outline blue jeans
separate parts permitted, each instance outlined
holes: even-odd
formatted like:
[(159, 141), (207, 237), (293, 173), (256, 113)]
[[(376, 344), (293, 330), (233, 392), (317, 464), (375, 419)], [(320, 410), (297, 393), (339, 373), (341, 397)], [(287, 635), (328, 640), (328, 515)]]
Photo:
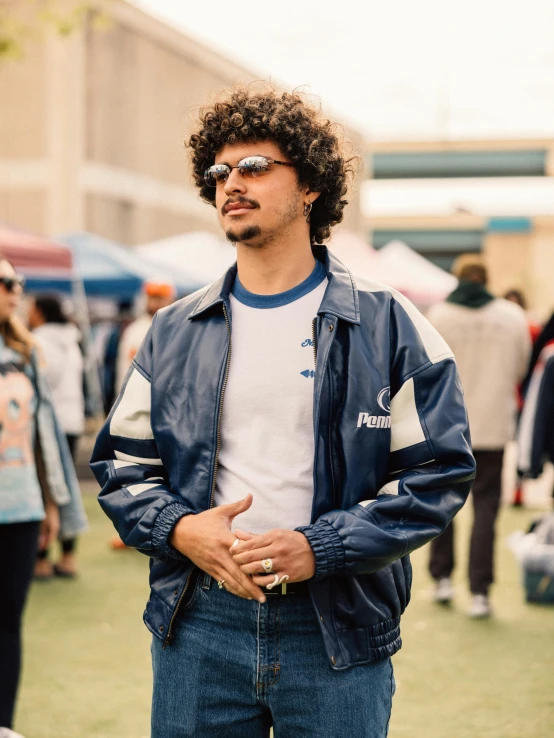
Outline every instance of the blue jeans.
[(272, 725), (275, 738), (386, 738), (394, 689), (393, 669), (390, 659), (339, 671), (331, 668), (310, 596), (300, 594), (268, 596), (265, 604), (244, 600), (214, 586), (207, 590), (202, 588), (204, 579), (200, 576), (191, 599), (174, 624), (175, 639), (167, 648), (154, 636), (152, 644), (154, 681), (151, 738), (268, 738)]

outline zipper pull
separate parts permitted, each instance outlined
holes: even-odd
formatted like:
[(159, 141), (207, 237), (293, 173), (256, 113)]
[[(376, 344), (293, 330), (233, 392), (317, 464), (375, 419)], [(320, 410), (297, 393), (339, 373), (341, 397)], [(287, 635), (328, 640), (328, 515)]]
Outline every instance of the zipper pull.
[(174, 633), (170, 632), (166, 638), (163, 644), (163, 649), (164, 651), (167, 647), (171, 645), (175, 637)]

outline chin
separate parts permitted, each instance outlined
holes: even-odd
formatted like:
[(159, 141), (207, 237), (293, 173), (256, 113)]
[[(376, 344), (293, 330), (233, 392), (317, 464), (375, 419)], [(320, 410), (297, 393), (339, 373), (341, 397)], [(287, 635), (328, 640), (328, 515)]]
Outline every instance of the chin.
[(240, 229), (229, 228), (225, 233), (227, 239), (233, 243), (245, 243), (249, 245), (255, 245), (247, 243), (259, 237), (261, 234), (261, 227), (253, 225), (250, 226), (245, 226)]

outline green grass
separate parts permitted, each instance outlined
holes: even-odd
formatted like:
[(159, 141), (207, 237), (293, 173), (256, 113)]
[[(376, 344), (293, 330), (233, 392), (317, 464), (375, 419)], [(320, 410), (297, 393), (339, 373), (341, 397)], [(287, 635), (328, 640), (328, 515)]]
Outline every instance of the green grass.
[[(498, 581), (493, 594), (497, 617), (488, 622), (472, 622), (464, 614), (468, 603), (464, 574), (470, 506), (459, 515), (458, 540), (460, 549), (456, 605), (451, 610), (440, 609), (428, 600), (429, 581), (426, 571), (427, 550), (415, 553), (413, 600), (403, 621), (404, 647), (394, 659), (397, 687), (389, 738), (551, 738), (554, 731), (554, 693), (552, 689), (552, 667), (554, 663), (553, 610), (524, 604), (518, 569), (503, 540), (510, 531), (526, 527), (537, 511), (503, 509), (499, 524)], [(142, 613), (147, 596), (147, 558), (130, 551), (111, 551), (107, 545), (113, 529), (99, 509), (92, 494), (85, 495), (92, 528), (80, 544), (81, 577), (75, 582), (57, 581), (34, 584), (26, 617), (25, 642), (25, 666), (16, 727), (27, 738), (146, 738), (149, 734), (149, 715), (151, 684), (149, 649), (150, 637), (142, 623)]]

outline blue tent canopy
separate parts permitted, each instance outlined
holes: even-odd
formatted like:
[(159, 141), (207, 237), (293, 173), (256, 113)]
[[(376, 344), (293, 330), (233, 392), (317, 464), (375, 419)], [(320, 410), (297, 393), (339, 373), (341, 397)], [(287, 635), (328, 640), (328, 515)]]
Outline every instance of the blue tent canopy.
[[(133, 299), (140, 290), (146, 280), (164, 280), (175, 285), (180, 293), (188, 292), (192, 285), (185, 284), (182, 279), (176, 282), (169, 270), (149, 264), (131, 249), (97, 235), (84, 232), (77, 232), (59, 236), (57, 241), (70, 247), (73, 251), (76, 276), (82, 278), (87, 297), (115, 297), (119, 299)], [(71, 284), (60, 280), (44, 280), (41, 284), (41, 289), (56, 289), (62, 291), (71, 291)]]

